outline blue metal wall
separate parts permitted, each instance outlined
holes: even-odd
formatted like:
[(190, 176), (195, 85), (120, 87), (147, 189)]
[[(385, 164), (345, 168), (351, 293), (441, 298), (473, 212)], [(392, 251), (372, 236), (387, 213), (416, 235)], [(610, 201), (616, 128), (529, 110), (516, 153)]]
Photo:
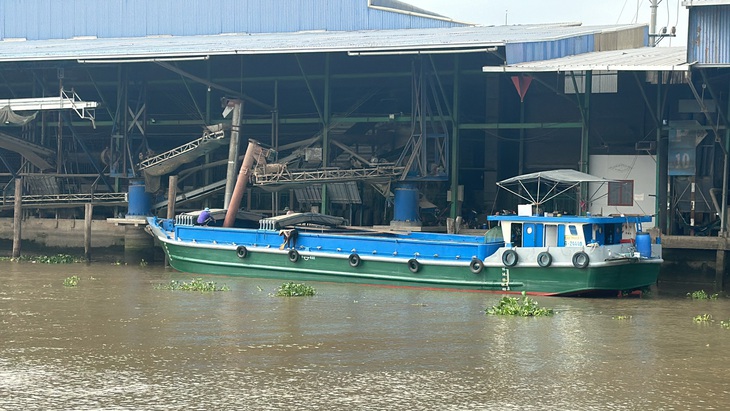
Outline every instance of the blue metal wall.
[(506, 46), (506, 54), (507, 64), (515, 64), (525, 62), (544, 60), (585, 53), (594, 51), (594, 34), (586, 35), (554, 40), (530, 42), (518, 43), (508, 43)]
[(450, 27), (461, 25), (456, 23), (368, 8), (368, 0), (0, 0), (0, 38), (25, 38), (29, 40), (50, 39), (64, 39), (86, 36), (95, 36), (101, 38), (170, 35), (199, 35), (231, 33), (292, 32), (310, 30), (348, 31), (357, 30), (415, 28)]
[(689, 12), (688, 45), (688, 62), (696, 62), (700, 65), (730, 65), (730, 5), (720, 5), (716, 6), (706, 6), (690, 7)]

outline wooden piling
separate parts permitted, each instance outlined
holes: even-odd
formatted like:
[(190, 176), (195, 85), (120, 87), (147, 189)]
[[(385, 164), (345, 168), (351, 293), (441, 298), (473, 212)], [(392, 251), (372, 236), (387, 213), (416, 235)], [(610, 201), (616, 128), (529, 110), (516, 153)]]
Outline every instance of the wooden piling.
[(84, 229), (85, 227), (84, 236), (84, 257), (88, 262), (91, 258), (91, 237), (93, 206), (90, 202), (85, 205), (85, 220)]
[(19, 258), (21, 253), (21, 236), (22, 214), (22, 206), (23, 184), (22, 178), (17, 178), (15, 181), (14, 213), (13, 240), (12, 258)]
[[(173, 219), (175, 215), (176, 199), (177, 192), (176, 188), (177, 182), (177, 176), (170, 176), (169, 179), (167, 213), (167, 219)], [(169, 267), (169, 261), (167, 257), (165, 259), (165, 267)]]

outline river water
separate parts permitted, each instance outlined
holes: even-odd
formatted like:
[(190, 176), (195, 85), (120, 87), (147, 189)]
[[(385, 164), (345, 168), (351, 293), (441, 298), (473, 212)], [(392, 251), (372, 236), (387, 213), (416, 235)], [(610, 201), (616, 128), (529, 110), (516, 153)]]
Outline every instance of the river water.
[[(160, 290), (173, 279), (189, 281), (192, 277), (158, 265), (130, 266), (102, 263), (59, 265), (0, 262), (0, 410), (470, 410), (652, 410), (727, 409), (730, 405), (730, 330), (720, 327), (720, 320), (730, 321), (730, 300), (696, 301), (655, 291), (650, 298), (600, 299), (536, 298), (540, 306), (556, 309), (554, 317), (526, 318), (486, 316), (483, 309), (496, 305), (501, 295), (493, 294), (309, 282), (319, 293), (314, 297), (286, 298), (271, 296), (283, 281), (210, 276), (201, 278), (231, 287), (229, 291), (206, 293)], [(714, 321), (706, 324), (694, 323), (693, 316), (710, 313)], [(75, 275), (81, 279), (77, 287), (63, 287), (64, 278)]]

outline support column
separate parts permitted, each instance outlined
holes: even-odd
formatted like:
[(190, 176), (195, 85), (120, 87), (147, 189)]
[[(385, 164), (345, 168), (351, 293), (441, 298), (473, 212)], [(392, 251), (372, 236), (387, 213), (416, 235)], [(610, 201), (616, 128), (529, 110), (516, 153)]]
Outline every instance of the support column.
[(91, 258), (91, 244), (92, 226), (93, 204), (89, 203), (85, 203), (84, 238), (84, 258), (89, 262)]
[[(583, 119), (583, 124), (581, 138), (581, 148), (580, 171), (585, 173), (589, 173), (589, 146), (590, 124), (590, 98), (592, 91), (592, 71), (586, 70), (584, 78), (584, 88)], [(581, 204), (585, 204), (587, 208), (588, 194), (588, 187), (587, 183), (581, 183), (580, 188), (580, 200), (578, 212), (583, 212), (580, 206)]]
[[(175, 213), (176, 204), (177, 188), (177, 183), (178, 177), (175, 175), (169, 177), (168, 188), (168, 193), (167, 216), (166, 214), (167, 219), (174, 219)], [(165, 265), (166, 267), (170, 265), (169, 259), (165, 256)]]
[(656, 166), (655, 215), (657, 216), (655, 220), (656, 227), (663, 233), (667, 233), (663, 223), (666, 217), (666, 209), (665, 205), (667, 200), (666, 183), (667, 169), (667, 156), (662, 143), (663, 112), (661, 102), (662, 98), (663, 72), (657, 71), (656, 111)]
[(241, 114), (242, 102), (239, 100), (229, 100), (227, 104), (228, 108), (232, 106), (232, 124), (229, 148), (229, 155), (227, 167), (227, 178), (225, 191), (223, 208), (228, 210), (236, 182), (236, 168), (239, 151), (239, 142), (241, 119)]
[(454, 59), (453, 99), (452, 120), (452, 130), (450, 156), (450, 171), (449, 175), (450, 185), (450, 190), (452, 194), (450, 216), (453, 220), (460, 214), (459, 187), (459, 164), (458, 160), (459, 156), (460, 137), (459, 130), (459, 114), (460, 62), (459, 55), (455, 54)]
[(716, 292), (720, 292), (724, 290), (724, 279), (727, 251), (727, 237), (722, 237), (718, 239), (716, 255), (715, 270), (715, 279), (714, 284)]
[[(329, 131), (331, 111), (330, 91), (330, 54), (326, 54), (325, 56), (324, 97), (323, 119), (324, 119), (323, 129), (322, 158), (322, 167), (325, 168), (329, 166)], [(327, 184), (323, 182), (321, 192), (321, 200), (322, 200), (320, 213), (324, 214), (328, 214), (328, 207)]]
[(21, 245), (22, 213), (23, 178), (17, 178), (15, 181), (14, 214), (13, 241), (12, 258), (19, 258), (21, 253)]

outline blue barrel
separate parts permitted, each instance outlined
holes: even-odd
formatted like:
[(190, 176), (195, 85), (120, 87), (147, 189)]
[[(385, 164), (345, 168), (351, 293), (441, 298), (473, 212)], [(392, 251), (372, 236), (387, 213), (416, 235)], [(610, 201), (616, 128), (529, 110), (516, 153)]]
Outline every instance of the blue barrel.
[(134, 218), (138, 217), (149, 216), (151, 211), (151, 195), (145, 191), (145, 187), (144, 180), (130, 180), (128, 191), (128, 211), (126, 217), (129, 218)]
[(419, 192), (414, 184), (402, 183), (395, 188), (394, 209), (394, 221), (409, 222), (415, 222), (420, 221), (418, 214)]
[(636, 236), (636, 246), (637, 250), (642, 258), (651, 258), (651, 238), (649, 234), (645, 232), (639, 232)]

